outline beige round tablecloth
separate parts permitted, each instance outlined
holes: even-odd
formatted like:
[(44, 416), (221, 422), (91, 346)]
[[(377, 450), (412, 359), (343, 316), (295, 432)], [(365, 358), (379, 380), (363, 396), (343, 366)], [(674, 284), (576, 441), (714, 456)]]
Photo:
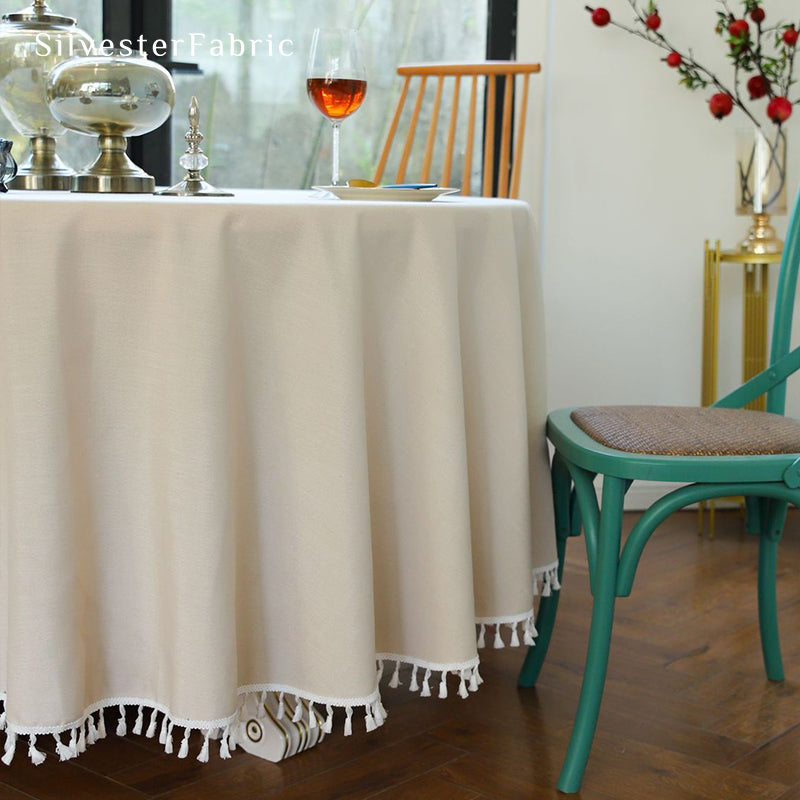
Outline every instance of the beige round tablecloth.
[(102, 733), (101, 707), (135, 704), (144, 708), (136, 727), (171, 743), (173, 725), (206, 731), (230, 726), (247, 692), (275, 691), (329, 706), (335, 725), (353, 712), (369, 726), (383, 722), (375, 661), (397, 660), (418, 666), (413, 682), (422, 694), (477, 686), (476, 624), (509, 623), (498, 635), (506, 645), (530, 635), (534, 574), (552, 578), (555, 554), (545, 437), (543, 309), (530, 212), (521, 201), (445, 199), (430, 203), (348, 203), (306, 192), (242, 192), (227, 200), (13, 193), (0, 198), (0, 371), (0, 597), (0, 688), (4, 689), (8, 762), (17, 735), (65, 734), (60, 752), (68, 758)]

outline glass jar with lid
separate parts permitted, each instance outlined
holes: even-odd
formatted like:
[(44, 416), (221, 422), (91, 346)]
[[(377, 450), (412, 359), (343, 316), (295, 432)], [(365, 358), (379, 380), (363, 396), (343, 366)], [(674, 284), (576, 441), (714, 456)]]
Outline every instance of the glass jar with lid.
[(75, 19), (53, 13), (44, 0), (34, 0), (29, 8), (4, 15), (0, 21), (0, 108), (18, 133), (30, 139), (29, 153), (21, 161), (16, 179), (12, 183), (13, 189), (69, 190), (74, 172), (66, 166), (57, 153), (56, 139), (66, 133), (66, 128), (51, 115), (46, 98), (47, 79), (52, 69), (60, 62), (75, 55), (84, 55), (93, 51), (94, 42), (91, 37), (78, 27)]

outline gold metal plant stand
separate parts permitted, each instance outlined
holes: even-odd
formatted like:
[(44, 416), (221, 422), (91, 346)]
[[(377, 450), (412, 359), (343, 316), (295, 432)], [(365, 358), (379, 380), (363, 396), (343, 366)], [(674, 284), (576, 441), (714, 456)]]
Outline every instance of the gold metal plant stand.
[[(743, 332), (742, 381), (746, 381), (767, 367), (767, 356), (769, 299), (769, 265), (781, 262), (781, 252), (757, 253), (721, 250), (719, 240), (712, 248), (706, 240), (704, 270), (702, 378), (701, 402), (703, 406), (710, 406), (717, 398), (719, 335), (719, 292), (721, 265), (726, 264), (740, 264), (743, 268)], [(713, 538), (715, 530), (714, 522), (715, 500), (699, 503), (699, 532), (702, 536), (707, 511), (709, 538)], [(763, 395), (745, 406), (755, 410), (765, 410), (767, 398)], [(737, 498), (743, 508), (744, 498)]]

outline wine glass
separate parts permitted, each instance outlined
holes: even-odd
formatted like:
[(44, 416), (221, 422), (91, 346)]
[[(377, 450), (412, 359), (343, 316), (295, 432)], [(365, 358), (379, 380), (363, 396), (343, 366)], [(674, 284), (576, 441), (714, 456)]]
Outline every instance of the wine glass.
[(313, 34), (307, 72), (307, 93), (312, 103), (331, 122), (333, 137), (332, 185), (337, 185), (339, 177), (339, 138), (341, 121), (355, 112), (363, 102), (367, 87), (366, 74), (360, 50), (357, 31), (353, 29), (316, 28)]

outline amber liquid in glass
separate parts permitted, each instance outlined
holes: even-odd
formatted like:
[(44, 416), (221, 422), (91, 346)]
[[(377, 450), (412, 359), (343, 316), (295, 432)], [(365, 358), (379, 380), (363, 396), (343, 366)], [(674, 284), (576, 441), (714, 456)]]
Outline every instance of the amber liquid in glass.
[(320, 112), (331, 120), (338, 120), (346, 118), (357, 110), (363, 102), (366, 92), (367, 84), (365, 80), (334, 78), (308, 78), (307, 83), (307, 92), (310, 99)]

